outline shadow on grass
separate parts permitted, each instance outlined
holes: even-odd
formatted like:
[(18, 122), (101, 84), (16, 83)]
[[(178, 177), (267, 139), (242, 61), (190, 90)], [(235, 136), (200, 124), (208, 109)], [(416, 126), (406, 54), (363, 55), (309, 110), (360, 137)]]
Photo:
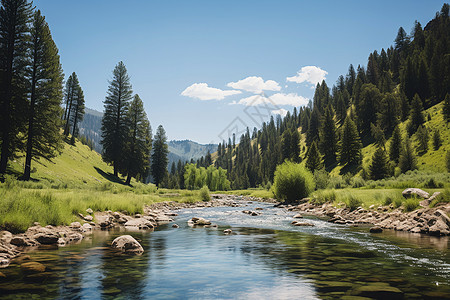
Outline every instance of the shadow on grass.
[(97, 167), (94, 167), (95, 170), (102, 176), (107, 180), (111, 182), (118, 183), (123, 185), (127, 185), (123, 180), (113, 174), (108, 172), (104, 172), (104, 171)]

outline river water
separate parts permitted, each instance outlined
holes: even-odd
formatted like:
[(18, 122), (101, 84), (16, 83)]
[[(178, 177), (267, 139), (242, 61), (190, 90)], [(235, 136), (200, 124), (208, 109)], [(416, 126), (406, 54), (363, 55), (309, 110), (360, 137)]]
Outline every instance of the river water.
[[(302, 220), (314, 223), (315, 227), (295, 227), (290, 224), (294, 213), (275, 208), (271, 204), (242, 202), (244, 207), (223, 207), (180, 210), (175, 221), (181, 228), (172, 228), (171, 224), (163, 225), (151, 232), (96, 231), (78, 244), (59, 248), (47, 248), (29, 252), (30, 259), (46, 265), (46, 272), (31, 277), (22, 273), (18, 264), (11, 264), (8, 268), (0, 270), (7, 278), (0, 278), (0, 298), (9, 299), (358, 299), (349, 296), (367, 296), (382, 299), (450, 299), (450, 258), (448, 238), (438, 238), (421, 235), (386, 231), (381, 234), (370, 234), (367, 228), (354, 228), (329, 223), (312, 217)], [(132, 234), (146, 250), (142, 256), (118, 255), (108, 247), (113, 239), (121, 234)], [(218, 228), (188, 227), (187, 220), (194, 216), (204, 217), (219, 225)], [(257, 207), (263, 208), (261, 216), (251, 216), (240, 212), (244, 209), (253, 210)], [(222, 232), (227, 228), (233, 229), (233, 235), (226, 235)]]

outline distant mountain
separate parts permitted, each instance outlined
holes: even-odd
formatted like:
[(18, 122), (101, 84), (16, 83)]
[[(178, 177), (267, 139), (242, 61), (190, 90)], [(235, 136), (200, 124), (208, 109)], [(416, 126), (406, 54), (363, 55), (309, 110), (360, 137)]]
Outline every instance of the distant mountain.
[[(204, 145), (188, 140), (183, 140), (179, 141), (168, 141), (169, 151), (169, 163), (168, 168), (170, 168), (172, 162), (177, 163), (179, 159), (183, 162), (188, 161), (192, 159), (196, 160), (207, 154), (208, 150), (212, 153), (217, 151), (218, 144), (208, 144)], [(103, 113), (86, 107), (83, 121), (79, 125), (79, 130), (80, 136), (84, 135), (85, 136), (93, 141), (95, 151), (101, 154), (102, 148), (100, 143), (101, 139), (101, 122), (103, 115)]]
[(86, 108), (85, 113), (83, 120), (79, 124), (79, 135), (84, 136), (88, 139), (92, 140), (94, 145), (94, 150), (101, 154), (102, 147), (100, 143), (101, 137), (101, 122), (103, 115), (103, 113), (92, 109)]
[(208, 150), (212, 153), (217, 151), (218, 145), (216, 144), (200, 144), (196, 142), (189, 140), (183, 140), (177, 141), (173, 140), (168, 142), (169, 152), (169, 163), (168, 168), (170, 169), (172, 162), (177, 163), (180, 159), (182, 162), (189, 161), (192, 159), (196, 160), (207, 154)]

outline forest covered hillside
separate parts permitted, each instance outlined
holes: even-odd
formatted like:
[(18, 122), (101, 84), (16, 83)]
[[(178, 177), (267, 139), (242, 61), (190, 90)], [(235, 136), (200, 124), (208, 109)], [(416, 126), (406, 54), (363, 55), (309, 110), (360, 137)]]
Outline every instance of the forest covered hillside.
[[(286, 160), (305, 164), (312, 172), (336, 176), (356, 176), (364, 180), (379, 180), (415, 170), (448, 173), (450, 166), (449, 124), (450, 120), (450, 32), (449, 5), (445, 3), (433, 19), (424, 27), (416, 20), (409, 35), (401, 26), (392, 46), (387, 49), (376, 50), (369, 54), (367, 65), (354, 67), (351, 63), (346, 74), (339, 76), (335, 84), (329, 87), (325, 81), (317, 84), (313, 98), (308, 106), (295, 108), (284, 117), (278, 116), (263, 124), (260, 130), (248, 131), (242, 135), (237, 146), (226, 140), (219, 144), (217, 153), (213, 154), (214, 166), (226, 169), (232, 188), (239, 189), (269, 185), (272, 181), (276, 167)], [(207, 158), (198, 160), (197, 165), (206, 167)]]

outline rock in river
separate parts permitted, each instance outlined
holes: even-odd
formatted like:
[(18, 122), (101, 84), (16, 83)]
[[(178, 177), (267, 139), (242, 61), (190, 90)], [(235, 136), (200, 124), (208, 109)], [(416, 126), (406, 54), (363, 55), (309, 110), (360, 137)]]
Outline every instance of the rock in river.
[(123, 252), (129, 254), (133, 254), (138, 255), (143, 254), (144, 250), (140, 244), (133, 237), (129, 235), (124, 235), (114, 239), (111, 246), (116, 249), (120, 249)]
[(46, 268), (43, 264), (36, 262), (28, 262), (24, 263), (20, 266), (23, 272), (27, 274), (35, 273), (44, 272)]

